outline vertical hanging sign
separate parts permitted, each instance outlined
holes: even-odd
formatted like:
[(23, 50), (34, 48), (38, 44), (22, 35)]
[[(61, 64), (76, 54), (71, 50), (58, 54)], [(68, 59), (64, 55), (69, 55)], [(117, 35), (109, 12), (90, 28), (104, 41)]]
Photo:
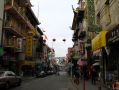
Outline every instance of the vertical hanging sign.
[(32, 56), (32, 49), (33, 43), (32, 36), (27, 36), (26, 43), (26, 52), (27, 56)]

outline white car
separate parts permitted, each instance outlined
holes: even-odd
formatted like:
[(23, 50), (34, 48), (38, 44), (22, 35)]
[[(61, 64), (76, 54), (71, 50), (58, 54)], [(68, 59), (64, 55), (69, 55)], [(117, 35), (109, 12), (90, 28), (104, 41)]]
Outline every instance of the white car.
[(46, 75), (47, 74), (43, 71), (39, 71), (41, 72), (37, 72), (36, 77), (45, 77)]
[(16, 76), (16, 74), (14, 72), (10, 71), (0, 71), (0, 88), (6, 88), (7, 89), (11, 86), (15, 85), (20, 86), (22, 81), (21, 77), (20, 76)]

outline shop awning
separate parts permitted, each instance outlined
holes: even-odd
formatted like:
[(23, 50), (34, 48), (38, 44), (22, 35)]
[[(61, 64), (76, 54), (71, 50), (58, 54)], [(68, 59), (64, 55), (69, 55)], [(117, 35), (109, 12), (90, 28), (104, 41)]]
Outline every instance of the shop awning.
[(103, 47), (106, 46), (106, 35), (107, 31), (101, 31), (92, 41), (92, 51), (94, 51)]

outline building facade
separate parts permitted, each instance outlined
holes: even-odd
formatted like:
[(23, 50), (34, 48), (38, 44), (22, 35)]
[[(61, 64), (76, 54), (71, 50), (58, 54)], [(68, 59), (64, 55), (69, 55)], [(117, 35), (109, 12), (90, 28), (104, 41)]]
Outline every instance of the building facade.
[(108, 75), (111, 73), (116, 77), (113, 77), (113, 80), (119, 80), (119, 69), (118, 65), (119, 59), (119, 54), (118, 50), (119, 44), (118, 45), (119, 39), (118, 35), (119, 33), (118, 27), (119, 23), (119, 17), (118, 13), (119, 14), (118, 10), (119, 6), (119, 1), (117, 0), (96, 0), (95, 3), (95, 10), (96, 20), (97, 24), (101, 27), (103, 32), (106, 32), (105, 37), (106, 38), (105, 43), (107, 43), (103, 46), (102, 51), (102, 62), (103, 66), (102, 64), (103, 69), (102, 74), (103, 72), (103, 81), (106, 85), (106, 81), (107, 82), (109, 78), (108, 79)]
[(33, 71), (30, 71), (34, 68), (35, 64), (35, 61), (36, 57), (35, 57), (37, 49), (36, 41), (40, 43), (39, 40), (40, 37), (42, 37), (41, 33), (38, 32), (37, 26), (39, 23), (39, 22), (32, 10), (31, 7), (32, 6), (29, 0), (23, 1), (25, 0), (4, 0), (5, 2), (4, 6), (3, 30), (2, 44), (4, 48), (4, 52), (5, 52), (3, 56), (2, 57), (2, 66), (6, 69), (11, 70), (18, 74), (20, 74), (20, 72), (24, 72), (25, 76), (27, 73), (27, 75), (31, 73)]
[[(2, 28), (3, 24), (3, 20), (4, 8), (4, 0), (2, 1), (0, 1), (0, 7), (1, 5), (0, 12), (0, 61), (2, 57), (2, 56), (4, 52), (3, 53), (2, 40), (2, 34), (3, 36), (2, 32), (3, 34)], [(2, 62), (1, 61), (1, 63), (2, 63)]]
[(4, 1), (0, 1), (0, 7), (1, 5), (0, 12), (0, 46), (2, 43), (1, 44), (2, 40), (1, 41), (2, 37), (1, 39), (2, 35), (2, 27), (3, 23), (1, 22), (3, 22), (3, 18), (4, 8)]

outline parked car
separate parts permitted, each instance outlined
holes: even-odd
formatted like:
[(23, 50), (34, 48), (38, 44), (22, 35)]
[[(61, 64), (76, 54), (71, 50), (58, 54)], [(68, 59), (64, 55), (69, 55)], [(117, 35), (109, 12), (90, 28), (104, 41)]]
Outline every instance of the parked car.
[(46, 75), (52, 75), (53, 73), (53, 71), (49, 70), (46, 72)]
[(16, 74), (14, 72), (10, 71), (0, 71), (0, 88), (10, 89), (9, 88), (9, 87), (15, 85), (20, 86), (21, 84), (22, 80), (20, 76), (16, 76)]
[(47, 74), (43, 71), (38, 72), (36, 73), (36, 77), (45, 77), (46, 75)]

